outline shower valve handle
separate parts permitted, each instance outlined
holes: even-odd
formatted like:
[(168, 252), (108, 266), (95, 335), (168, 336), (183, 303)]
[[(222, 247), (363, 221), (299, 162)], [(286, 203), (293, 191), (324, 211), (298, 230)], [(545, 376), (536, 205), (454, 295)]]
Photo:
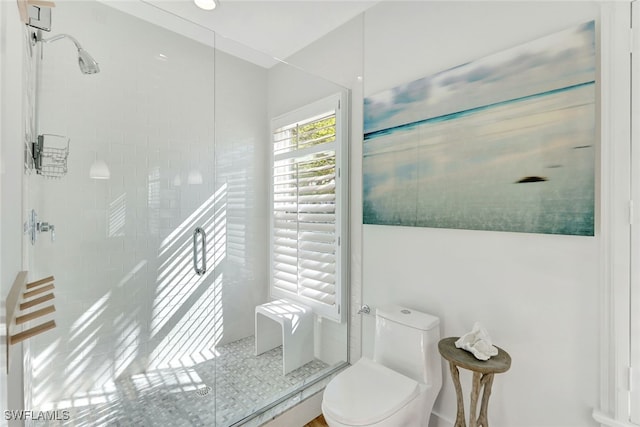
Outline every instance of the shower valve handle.
[(55, 226), (52, 224), (47, 223), (49, 222), (40, 222), (37, 224), (37, 228), (39, 232), (50, 232), (51, 234), (51, 242), (55, 242)]

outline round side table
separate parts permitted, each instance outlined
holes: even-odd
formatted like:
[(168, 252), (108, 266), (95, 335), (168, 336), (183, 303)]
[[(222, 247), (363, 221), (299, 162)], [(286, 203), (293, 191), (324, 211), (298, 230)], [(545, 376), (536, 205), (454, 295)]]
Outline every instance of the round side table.
[[(511, 356), (505, 351), (498, 347), (499, 354), (485, 361), (476, 359), (471, 353), (456, 347), (455, 342), (459, 337), (449, 337), (441, 340), (438, 344), (439, 351), (443, 358), (449, 362), (450, 370), (457, 397), (457, 414), (454, 427), (466, 427), (463, 398), (459, 375), (459, 367), (472, 371), (473, 375), (469, 421), (469, 427), (488, 427), (487, 410), (494, 374), (507, 371), (511, 364)], [(483, 391), (480, 412), (476, 419), (478, 401), (481, 387)]]

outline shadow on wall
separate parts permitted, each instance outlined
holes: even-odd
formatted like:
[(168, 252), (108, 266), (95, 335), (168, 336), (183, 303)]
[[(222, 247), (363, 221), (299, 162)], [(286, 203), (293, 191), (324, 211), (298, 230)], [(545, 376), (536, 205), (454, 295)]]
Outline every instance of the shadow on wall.
[[(33, 406), (40, 409), (80, 408), (117, 401), (118, 389), (115, 382), (131, 380), (136, 391), (169, 386), (174, 392), (194, 390), (204, 382), (191, 367), (213, 359), (218, 355), (215, 348), (224, 337), (223, 285), (228, 287), (225, 272), (233, 273), (246, 268), (246, 198), (246, 174), (240, 170), (226, 177), (231, 184), (225, 183), (160, 242), (156, 260), (140, 259), (107, 293), (100, 297), (70, 325), (67, 332), (33, 357)], [(115, 197), (108, 213), (107, 235), (112, 239), (120, 237), (127, 214), (126, 196)], [(207, 232), (207, 271), (202, 277), (195, 274), (193, 266), (193, 230), (199, 226)], [(149, 181), (149, 205), (153, 206), (153, 183)], [(232, 248), (233, 259), (230, 266), (228, 248)], [(147, 270), (157, 266), (155, 275)], [(245, 273), (232, 281), (242, 280)], [(155, 283), (146, 283), (155, 277)]]

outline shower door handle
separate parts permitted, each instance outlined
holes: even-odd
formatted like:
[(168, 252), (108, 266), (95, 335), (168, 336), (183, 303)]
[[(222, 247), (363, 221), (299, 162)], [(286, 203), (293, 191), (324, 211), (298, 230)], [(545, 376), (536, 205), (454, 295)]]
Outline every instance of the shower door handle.
[[(194, 232), (193, 237), (193, 261), (195, 273), (200, 276), (206, 273), (206, 233), (203, 228), (197, 227)], [(201, 254), (202, 258), (201, 267), (198, 266), (198, 246), (197, 242), (199, 233), (201, 236)]]

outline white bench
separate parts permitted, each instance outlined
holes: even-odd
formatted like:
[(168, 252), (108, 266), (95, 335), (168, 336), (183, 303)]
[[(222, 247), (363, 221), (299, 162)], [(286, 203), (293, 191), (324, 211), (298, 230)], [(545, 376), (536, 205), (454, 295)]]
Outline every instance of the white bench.
[(283, 376), (314, 359), (313, 318), (313, 313), (311, 309), (300, 304), (281, 299), (257, 306), (255, 310), (255, 352), (256, 356), (276, 347), (282, 344), (283, 350)]

